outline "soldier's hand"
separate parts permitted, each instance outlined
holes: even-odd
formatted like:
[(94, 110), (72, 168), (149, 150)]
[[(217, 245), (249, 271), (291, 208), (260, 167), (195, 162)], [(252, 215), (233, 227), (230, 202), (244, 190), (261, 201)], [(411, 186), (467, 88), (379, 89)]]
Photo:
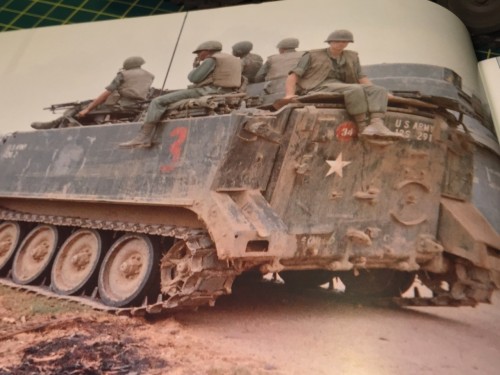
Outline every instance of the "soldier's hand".
[(198, 56), (196, 57), (195, 58), (193, 64), (193, 68), (197, 68), (200, 64), (200, 60)]
[(78, 111), (77, 117), (83, 117), (87, 115), (89, 111), (88, 109), (85, 109), (81, 110), (79, 113)]

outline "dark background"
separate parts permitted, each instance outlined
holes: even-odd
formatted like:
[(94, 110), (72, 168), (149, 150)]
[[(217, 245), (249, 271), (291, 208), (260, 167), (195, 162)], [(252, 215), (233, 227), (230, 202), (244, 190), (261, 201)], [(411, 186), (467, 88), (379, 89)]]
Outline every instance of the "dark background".
[[(191, 10), (214, 8), (218, 7), (267, 2), (276, 0), (167, 0), (17, 0), (2, 0), (0, 7), (0, 31), (7, 31), (40, 27), (134, 17), (163, 14)], [(478, 60), (500, 56), (500, 0), (428, 0), (450, 9), (462, 20), (469, 30)]]

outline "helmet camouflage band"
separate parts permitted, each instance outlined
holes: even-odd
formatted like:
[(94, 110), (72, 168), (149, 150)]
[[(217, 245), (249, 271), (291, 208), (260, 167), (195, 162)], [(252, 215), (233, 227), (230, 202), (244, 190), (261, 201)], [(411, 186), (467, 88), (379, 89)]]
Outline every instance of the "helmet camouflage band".
[(134, 56), (127, 58), (123, 63), (123, 68), (126, 70), (137, 68), (141, 67), (145, 62), (145, 61), (142, 57), (138, 56)]
[(197, 53), (204, 50), (213, 51), (221, 51), (222, 49), (222, 45), (219, 41), (215, 41), (211, 40), (213, 41), (207, 41), (200, 44), (193, 52), (193, 53)]
[(329, 34), (329, 35), (325, 42), (339, 41), (348, 42), (354, 42), (353, 33), (348, 30), (336, 30)]
[(293, 49), (298, 48), (299, 44), (299, 40), (296, 38), (287, 38), (283, 39), (278, 43), (276, 47), (280, 49)]
[(233, 54), (242, 55), (244, 55), (248, 53), (252, 50), (253, 46), (253, 44), (249, 41), (242, 41), (233, 45), (232, 48)]

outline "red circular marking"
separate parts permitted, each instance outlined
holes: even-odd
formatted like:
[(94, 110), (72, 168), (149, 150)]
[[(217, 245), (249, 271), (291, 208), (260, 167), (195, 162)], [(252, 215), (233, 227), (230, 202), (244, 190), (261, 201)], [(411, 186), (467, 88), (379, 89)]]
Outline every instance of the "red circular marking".
[(351, 121), (347, 121), (342, 123), (337, 127), (336, 132), (336, 138), (340, 141), (350, 141), (354, 138), (357, 137), (358, 132), (358, 128), (356, 124)]

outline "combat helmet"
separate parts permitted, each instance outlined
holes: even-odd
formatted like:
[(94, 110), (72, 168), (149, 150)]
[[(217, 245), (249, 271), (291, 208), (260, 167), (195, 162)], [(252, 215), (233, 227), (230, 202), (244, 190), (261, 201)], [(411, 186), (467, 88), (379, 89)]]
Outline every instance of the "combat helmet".
[(283, 39), (277, 44), (276, 48), (283, 49), (293, 49), (298, 48), (299, 44), (299, 40), (296, 38), (287, 38)]
[(336, 30), (329, 34), (329, 35), (325, 41), (326, 42), (337, 41), (354, 42), (353, 33), (348, 30), (340, 29), (342, 30)]
[(134, 56), (127, 58), (123, 63), (123, 69), (127, 70), (136, 68), (140, 68), (145, 62), (145, 61), (142, 57), (138, 56)]
[(242, 56), (247, 54), (252, 50), (253, 46), (253, 44), (249, 41), (242, 41), (237, 43), (232, 46), (233, 55), (238, 56)]
[(200, 44), (193, 52), (193, 53), (197, 53), (204, 50), (211, 51), (221, 51), (222, 49), (222, 44), (218, 41), (210, 40), (212, 41), (207, 41)]

